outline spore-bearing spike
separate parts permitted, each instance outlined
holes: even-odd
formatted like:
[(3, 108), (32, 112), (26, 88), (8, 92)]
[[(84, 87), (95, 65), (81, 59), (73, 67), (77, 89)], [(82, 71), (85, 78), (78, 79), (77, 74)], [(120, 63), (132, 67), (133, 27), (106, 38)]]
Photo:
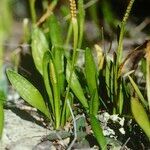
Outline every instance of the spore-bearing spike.
[(75, 0), (69, 0), (70, 2), (70, 6), (71, 14), (71, 18), (76, 18), (76, 12), (77, 14), (76, 9), (76, 4)]

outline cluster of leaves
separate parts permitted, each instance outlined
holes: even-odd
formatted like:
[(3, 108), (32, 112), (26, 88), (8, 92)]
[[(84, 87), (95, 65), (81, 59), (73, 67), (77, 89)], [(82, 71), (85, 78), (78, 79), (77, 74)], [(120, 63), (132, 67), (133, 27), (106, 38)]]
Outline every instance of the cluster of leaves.
[[(57, 1), (54, 0), (48, 7), (50, 17), (43, 23), (43, 25), (40, 29), (36, 23), (36, 17), (34, 7), (35, 0), (32, 0), (30, 5), (31, 7), (32, 17), (33, 23), (31, 35), (31, 49), (32, 55), (36, 68), (42, 76), (47, 95), (43, 96), (37, 88), (25, 78), (23, 76), (12, 70), (8, 69), (7, 72), (8, 77), (11, 83), (15, 88), (23, 99), (43, 113), (53, 125), (55, 129), (58, 129), (66, 124), (70, 117), (70, 110), (67, 104), (73, 105), (75, 100), (77, 99), (81, 105), (85, 113), (91, 119), (91, 127), (98, 142), (102, 149), (107, 149), (107, 143), (102, 131), (100, 124), (96, 116), (98, 113), (99, 109), (105, 107), (106, 110), (111, 113), (115, 113), (124, 114), (124, 110), (126, 109), (126, 103), (127, 99), (131, 104), (131, 108), (134, 118), (150, 139), (150, 124), (147, 112), (149, 112), (150, 103), (148, 106), (149, 98), (149, 89), (150, 87), (149, 82), (150, 78), (149, 63), (149, 45), (144, 52), (147, 54), (146, 65), (146, 79), (148, 102), (145, 99), (137, 85), (133, 80), (134, 74), (131, 78), (129, 71), (124, 76), (122, 73), (122, 69), (125, 61), (122, 61), (123, 37), (127, 20), (133, 4), (135, 0), (131, 0), (128, 6), (120, 27), (120, 32), (117, 50), (112, 59), (108, 58), (108, 53), (104, 54), (98, 46), (96, 47), (98, 59), (98, 62), (96, 63), (90, 48), (86, 48), (84, 54), (85, 61), (84, 68), (81, 69), (83, 76), (79, 76), (76, 72), (76, 67), (75, 67), (78, 54), (77, 50), (81, 48), (82, 43), (85, 13), (83, 2), (83, 0), (78, 0), (78, 13), (76, 18), (76, 10), (75, 1), (71, 0), (71, 17), (66, 40), (62, 34), (62, 29), (57, 19), (52, 10), (56, 7)], [(71, 40), (73, 34), (73, 50), (72, 48), (73, 54), (69, 54), (68, 46)], [(82, 78), (84, 78), (85, 82), (84, 88), (81, 84)]]

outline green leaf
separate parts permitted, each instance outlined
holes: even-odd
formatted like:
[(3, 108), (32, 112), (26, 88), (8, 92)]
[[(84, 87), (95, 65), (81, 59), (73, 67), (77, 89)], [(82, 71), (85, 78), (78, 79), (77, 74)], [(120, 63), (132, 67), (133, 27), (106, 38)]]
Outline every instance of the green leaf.
[(53, 97), (52, 90), (50, 85), (49, 74), (49, 67), (48, 69), (50, 58), (51, 60), (51, 56), (50, 51), (46, 51), (48, 52), (45, 52), (43, 59), (43, 73), (44, 83), (46, 88), (47, 94), (48, 92), (49, 99), (51, 106), (51, 107), (54, 113), (54, 108)]
[(131, 76), (128, 75), (130, 81), (132, 85), (138, 96), (142, 103), (145, 107), (148, 107), (148, 103), (147, 102), (144, 98), (137, 85), (131, 77)]
[[(66, 111), (65, 114), (65, 124), (66, 122), (70, 116), (71, 112), (70, 114), (70, 109), (69, 108), (67, 104), (65, 110)], [(69, 91), (68, 98), (71, 108), (73, 105), (73, 103), (74, 95), (70, 92)]]
[(150, 51), (149, 53), (150, 49), (150, 41), (148, 45), (147, 43), (146, 52), (147, 52), (146, 55), (146, 83), (147, 93), (147, 97), (149, 109), (150, 112)]
[(143, 129), (145, 133), (148, 137), (150, 140), (150, 121), (143, 106), (142, 105), (138, 100), (137, 98), (132, 97), (131, 100), (131, 107), (132, 113), (136, 121), (142, 129)]
[(3, 104), (4, 103), (0, 102), (0, 139), (1, 139), (4, 125), (4, 113)]
[(49, 118), (50, 116), (48, 108), (46, 106), (42, 96), (38, 90), (27, 80), (19, 74), (14, 71), (7, 69), (7, 74), (8, 78), (13, 86), (24, 100), (26, 101), (31, 105), (39, 110), (43, 113)]
[(88, 48), (86, 48), (85, 57), (85, 73), (88, 86), (91, 97), (92, 97), (93, 93), (95, 93), (95, 95), (92, 103), (93, 107), (92, 105), (92, 111), (94, 115), (96, 115), (98, 111), (99, 107), (99, 100), (98, 96), (97, 81), (98, 81), (97, 74), (96, 66), (94, 60), (91, 50)]
[(113, 65), (112, 61), (108, 58), (106, 60), (107, 64), (106, 62), (105, 75), (105, 79), (106, 85), (107, 93), (111, 101), (113, 101), (112, 92), (113, 94)]
[(83, 33), (84, 29), (85, 15), (84, 5), (83, 0), (78, 0), (78, 14), (79, 28), (79, 35), (78, 48), (80, 48), (82, 44)]
[(37, 69), (41, 74), (42, 76), (43, 74), (43, 70), (42, 65), (44, 53), (49, 49), (47, 41), (45, 36), (43, 32), (37, 27), (35, 27), (32, 32), (32, 43), (31, 41), (32, 54), (35, 65)]
[(122, 114), (124, 101), (123, 88), (122, 90), (123, 86), (123, 81), (122, 84), (120, 84), (119, 99), (118, 104), (119, 114)]
[(53, 48), (52, 51), (54, 59), (55, 64), (58, 74), (58, 80), (61, 93), (63, 93), (64, 89), (64, 79), (65, 81), (64, 72), (64, 51), (62, 47), (63, 45), (63, 40), (61, 32), (61, 28), (58, 21), (57, 20), (55, 16), (56, 15), (51, 15), (49, 21), (50, 32), (48, 33), (50, 33), (50, 37)]
[(107, 142), (105, 137), (104, 137), (102, 129), (99, 121), (94, 115), (90, 115), (91, 125), (93, 131), (98, 143), (99, 143), (100, 146), (102, 150), (107, 150)]
[(49, 23), (50, 31), (49, 30), (52, 45), (54, 46), (61, 47), (63, 45), (63, 41), (61, 33), (61, 28), (58, 21), (57, 20), (57, 19), (54, 14), (52, 14), (49, 19)]
[(54, 106), (55, 113), (56, 129), (59, 128), (60, 124), (60, 116), (61, 118), (60, 111), (61, 113), (60, 106), (60, 93), (59, 89), (58, 76), (54, 61), (52, 57), (52, 54), (51, 56), (51, 60), (50, 58), (49, 63), (50, 79), (51, 83), (53, 92)]
[[(87, 109), (88, 107), (87, 99), (85, 98), (82, 87), (81, 86), (75, 73), (73, 72), (72, 76), (72, 80), (70, 84), (70, 86), (72, 90), (83, 106), (84, 107)], [(67, 82), (69, 82), (71, 67), (71, 66), (69, 62), (67, 62), (66, 75)]]

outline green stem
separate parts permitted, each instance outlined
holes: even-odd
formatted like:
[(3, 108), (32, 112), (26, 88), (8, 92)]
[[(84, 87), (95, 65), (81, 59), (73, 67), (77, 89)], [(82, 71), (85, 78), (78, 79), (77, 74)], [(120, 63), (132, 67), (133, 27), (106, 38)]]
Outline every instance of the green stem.
[(35, 1), (37, 0), (29, 0), (30, 10), (32, 21), (34, 23), (36, 23), (36, 18), (35, 5)]
[[(119, 37), (119, 41), (117, 49), (117, 53), (116, 60), (114, 64), (115, 64), (114, 75), (114, 107), (117, 107), (117, 103), (119, 102), (119, 96), (120, 90), (117, 88), (120, 88), (120, 83), (118, 79), (119, 79), (119, 75), (120, 75), (118, 71), (119, 69), (119, 67), (121, 63), (122, 59), (123, 43), (124, 34), (125, 30), (125, 26), (129, 17), (129, 15), (131, 11), (131, 9), (135, 0), (130, 0), (130, 1), (127, 7), (125, 14), (121, 23), (121, 28)], [(117, 109), (118, 108), (113, 108), (113, 112), (116, 113)]]
[(70, 22), (69, 27), (66, 40), (65, 43), (65, 44), (68, 48), (69, 43), (72, 33), (72, 22), (71, 24)]
[(3, 63), (3, 44), (2, 46), (3, 41), (0, 36), (0, 60), (1, 58), (0, 63), (0, 81), (2, 79), (2, 75)]
[(73, 32), (74, 34), (73, 49), (73, 53), (71, 65), (70, 77), (69, 78), (67, 89), (65, 98), (64, 105), (62, 113), (63, 118), (62, 116), (62, 124), (64, 125), (65, 120), (64, 115), (65, 117), (65, 112), (67, 103), (68, 95), (69, 97), (70, 86), (72, 78), (73, 73), (74, 71), (74, 67), (76, 59), (76, 51), (77, 53), (76, 49), (77, 51), (78, 39), (78, 26), (77, 19), (73, 17), (71, 21), (72, 21)]
[(129, 17), (130, 12), (131, 12), (132, 7), (135, 0), (130, 0), (129, 4), (128, 5), (124, 16), (121, 24), (120, 36), (119, 37), (119, 42), (117, 50), (117, 63), (119, 64), (121, 62), (122, 58), (123, 42), (124, 33), (125, 29), (125, 26)]
[(146, 67), (146, 80), (147, 94), (148, 102), (149, 108), (149, 112), (150, 110), (150, 63), (147, 57), (147, 61), (146, 59), (147, 62)]
[(78, 12), (79, 18), (79, 35), (78, 44), (78, 48), (81, 48), (82, 44), (83, 35), (84, 29), (85, 15), (84, 5), (83, 0), (78, 0), (78, 8), (79, 14)]

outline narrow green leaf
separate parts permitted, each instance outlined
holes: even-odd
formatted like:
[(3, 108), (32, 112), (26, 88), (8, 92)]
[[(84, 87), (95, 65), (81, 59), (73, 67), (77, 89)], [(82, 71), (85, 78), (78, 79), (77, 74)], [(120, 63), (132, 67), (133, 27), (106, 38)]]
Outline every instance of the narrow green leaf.
[(32, 32), (32, 43), (31, 41), (32, 54), (35, 65), (38, 71), (43, 75), (43, 70), (42, 65), (44, 53), (49, 49), (47, 41), (45, 36), (43, 32), (37, 27), (35, 27)]
[(147, 95), (148, 102), (149, 108), (149, 112), (150, 110), (150, 41), (149, 44), (147, 44), (146, 52), (147, 51), (146, 57), (147, 55), (146, 60), (146, 81)]
[[(70, 86), (72, 90), (83, 106), (84, 107), (87, 109), (88, 108), (88, 104), (87, 100), (84, 95), (83, 90), (81, 86), (75, 73), (73, 72), (72, 76), (72, 80)], [(67, 83), (69, 81), (70, 75), (71, 66), (69, 62), (67, 64), (66, 73)]]
[[(65, 111), (64, 116), (62, 112), (61, 121), (61, 126), (64, 126), (65, 125), (67, 121), (70, 116), (71, 112), (70, 114), (70, 110), (66, 103), (64, 101), (64, 108), (63, 108)], [(69, 91), (68, 98), (71, 108), (73, 105), (73, 103), (74, 95), (70, 92)]]
[(65, 81), (64, 72), (64, 51), (62, 47), (63, 45), (63, 40), (61, 32), (61, 28), (58, 21), (57, 20), (55, 16), (56, 15), (51, 15), (49, 21), (50, 33), (50, 37), (53, 48), (52, 50), (55, 64), (58, 74), (58, 80), (61, 93), (63, 93), (64, 89), (64, 79)]
[(148, 107), (148, 103), (147, 102), (144, 98), (137, 85), (131, 77), (131, 76), (128, 75), (130, 81), (132, 85), (138, 96), (142, 103), (145, 107)]
[(99, 100), (98, 95), (97, 82), (98, 80), (97, 75), (97, 71), (93, 56), (91, 50), (88, 48), (87, 47), (85, 54), (85, 73), (88, 86), (91, 97), (95, 90), (95, 95), (92, 103), (93, 107), (92, 108), (94, 109), (92, 110), (94, 115), (96, 115), (98, 111), (99, 107)]
[(23, 99), (29, 103), (31, 105), (39, 110), (43, 113), (49, 118), (50, 116), (48, 108), (46, 106), (42, 96), (38, 90), (27, 80), (23, 77), (14, 71), (8, 69), (7, 72), (8, 79), (9, 79), (11, 83)]
[(85, 13), (83, 0), (78, 0), (78, 14), (79, 28), (79, 35), (78, 48), (80, 48), (82, 44), (83, 33), (84, 29), (85, 14)]
[(63, 45), (63, 41), (61, 32), (61, 28), (59, 22), (58, 23), (57, 19), (54, 14), (52, 14), (49, 19), (49, 24), (50, 32), (49, 30), (52, 45), (55, 46), (61, 47)]
[(122, 114), (124, 101), (124, 97), (122, 88), (123, 84), (122, 86), (123, 82), (120, 86), (119, 97), (118, 107), (119, 109), (119, 114)]
[(44, 83), (46, 88), (47, 94), (48, 92), (49, 100), (53, 111), (54, 113), (54, 110), (53, 97), (52, 90), (50, 85), (49, 76), (49, 67), (48, 69), (50, 59), (51, 59), (50, 51), (46, 51), (48, 52), (45, 52), (43, 59), (43, 73)]
[[(59, 128), (60, 124), (60, 116), (61, 118), (60, 114), (61, 110), (60, 109), (60, 94), (58, 82), (58, 76), (54, 61), (52, 57), (52, 55), (51, 55), (51, 59), (49, 61), (50, 79), (51, 83), (53, 92), (54, 108), (55, 112), (56, 129)], [(48, 53), (50, 54), (52, 53)]]
[(111, 97), (112, 93), (112, 81), (111, 83), (112, 79), (112, 74), (111, 76), (112, 70), (112, 61), (107, 58), (106, 61), (107, 61), (105, 71), (105, 77), (106, 87), (108, 95), (112, 101)]
[(93, 131), (98, 143), (99, 143), (100, 146), (102, 150), (107, 150), (107, 143), (106, 139), (103, 134), (103, 133), (100, 123), (94, 115), (90, 115), (91, 125)]
[(91, 96), (89, 104), (89, 110), (90, 114), (93, 114), (94, 116), (98, 115), (93, 112), (94, 108), (93, 109), (94, 105), (93, 105), (96, 95), (96, 90), (94, 90), (92, 95)]
[[(73, 105), (73, 101), (74, 97), (72, 93), (70, 92), (69, 91), (68, 98), (71, 108)], [(71, 115), (68, 105), (66, 108), (66, 114), (65, 112), (66, 120), (67, 121), (70, 116), (70, 113)]]
[(0, 102), (0, 139), (1, 139), (4, 125), (4, 113), (3, 104), (4, 103)]
[(131, 100), (131, 107), (132, 113), (136, 121), (139, 125), (144, 131), (145, 133), (148, 137), (150, 140), (150, 121), (147, 115), (145, 110), (144, 109), (144, 108), (140, 102), (139, 102), (137, 98), (132, 97)]

